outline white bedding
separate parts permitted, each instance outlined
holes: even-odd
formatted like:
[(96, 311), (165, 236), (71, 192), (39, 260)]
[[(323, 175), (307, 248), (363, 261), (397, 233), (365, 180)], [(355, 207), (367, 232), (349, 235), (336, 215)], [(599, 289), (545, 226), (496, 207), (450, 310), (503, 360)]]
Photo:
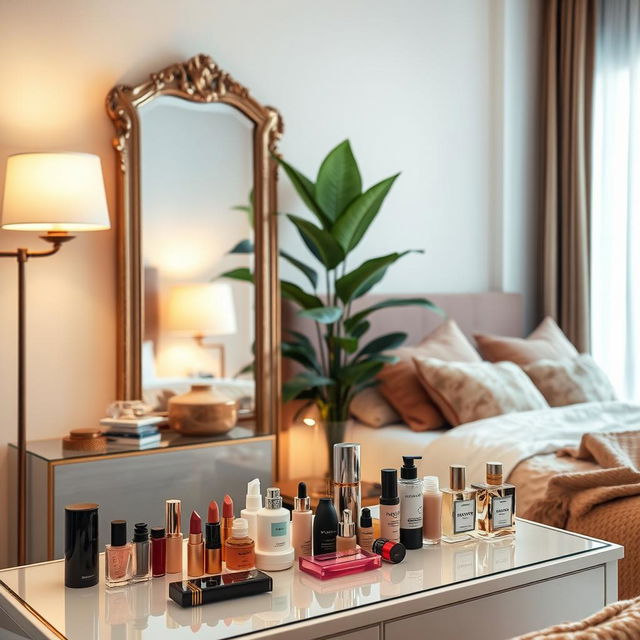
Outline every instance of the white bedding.
[(423, 452), (422, 472), (439, 476), (442, 486), (448, 486), (448, 464), (463, 464), (467, 466), (467, 482), (483, 481), (485, 473), (485, 462), (490, 461), (502, 461), (504, 477), (508, 477), (518, 463), (537, 454), (552, 453), (566, 446), (577, 446), (583, 433), (605, 431), (640, 430), (640, 404), (617, 401), (595, 402), (503, 415), (462, 425), (448, 431), (441, 437), (431, 441)]

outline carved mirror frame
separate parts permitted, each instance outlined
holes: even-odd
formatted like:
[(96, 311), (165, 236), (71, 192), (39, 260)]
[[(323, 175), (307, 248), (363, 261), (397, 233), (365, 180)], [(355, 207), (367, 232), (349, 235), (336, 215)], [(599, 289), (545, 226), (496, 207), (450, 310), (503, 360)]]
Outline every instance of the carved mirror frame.
[(140, 399), (142, 395), (141, 351), (143, 332), (143, 277), (141, 233), (140, 124), (138, 111), (141, 106), (161, 96), (171, 96), (195, 103), (223, 103), (234, 107), (254, 123), (253, 146), (255, 269), (255, 373), (256, 433), (275, 433), (280, 415), (280, 295), (278, 283), (277, 210), (277, 163), (273, 157), (283, 130), (282, 119), (277, 110), (256, 101), (246, 88), (224, 71), (207, 55), (199, 54), (182, 63), (174, 64), (150, 75), (149, 79), (135, 86), (117, 85), (107, 95), (106, 108), (115, 128), (113, 144), (116, 153), (117, 213), (117, 399)]

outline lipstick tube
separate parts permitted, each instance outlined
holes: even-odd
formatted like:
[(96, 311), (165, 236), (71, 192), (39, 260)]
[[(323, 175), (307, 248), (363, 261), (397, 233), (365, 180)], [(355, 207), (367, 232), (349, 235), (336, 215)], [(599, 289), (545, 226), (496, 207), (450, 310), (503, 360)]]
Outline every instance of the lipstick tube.
[(202, 535), (202, 522), (198, 513), (194, 510), (191, 515), (190, 522), (190, 529), (189, 540), (187, 548), (188, 575), (192, 577), (199, 577), (203, 575), (204, 571), (204, 545)]
[(208, 512), (208, 521), (205, 526), (205, 572), (208, 574), (220, 574), (222, 571), (222, 555), (221, 528), (219, 520), (219, 515), (218, 506), (215, 501), (211, 501)]
[(225, 561), (225, 545), (226, 541), (231, 535), (234, 517), (234, 507), (232, 498), (227, 494), (224, 499), (223, 506), (223, 513), (221, 530), (222, 536), (222, 560)]
[(176, 499), (166, 500), (165, 509), (166, 523), (166, 572), (170, 574), (182, 572), (183, 540), (181, 525), (181, 501)]

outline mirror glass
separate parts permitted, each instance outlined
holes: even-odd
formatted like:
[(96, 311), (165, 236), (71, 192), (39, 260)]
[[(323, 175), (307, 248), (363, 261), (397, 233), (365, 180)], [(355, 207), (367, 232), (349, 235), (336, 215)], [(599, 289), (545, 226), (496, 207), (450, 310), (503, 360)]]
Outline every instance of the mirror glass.
[(235, 108), (222, 103), (206, 104), (185, 101), (175, 97), (162, 96), (140, 107), (140, 156), (141, 242), (144, 273), (142, 369), (143, 398), (157, 410), (164, 410), (170, 394), (187, 392), (193, 383), (211, 383), (226, 395), (238, 401), (241, 412), (248, 416), (253, 408), (254, 391), (252, 347), (255, 335), (254, 288), (251, 284), (219, 277), (223, 272), (243, 267), (253, 270), (253, 253), (229, 253), (240, 242), (253, 240), (250, 202), (253, 184), (253, 123)]

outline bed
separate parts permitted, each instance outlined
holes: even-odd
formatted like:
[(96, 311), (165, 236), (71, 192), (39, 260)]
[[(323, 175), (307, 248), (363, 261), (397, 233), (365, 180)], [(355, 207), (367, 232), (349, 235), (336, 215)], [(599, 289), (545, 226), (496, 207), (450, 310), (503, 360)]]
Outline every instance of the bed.
[[(640, 466), (640, 404), (609, 400), (594, 402), (581, 402), (564, 406), (540, 408), (528, 411), (514, 411), (480, 420), (459, 423), (456, 427), (414, 431), (401, 421), (376, 428), (354, 418), (347, 428), (346, 439), (361, 443), (361, 468), (363, 481), (378, 482), (381, 467), (400, 467), (402, 455), (422, 455), (419, 474), (439, 476), (441, 486), (448, 486), (448, 468), (450, 464), (466, 464), (468, 482), (484, 481), (485, 462), (496, 460), (503, 462), (505, 478), (517, 486), (517, 515), (536, 520), (621, 544), (626, 547), (626, 556), (620, 567), (619, 591), (622, 598), (640, 595), (640, 472), (635, 477), (633, 469)], [(627, 434), (627, 445), (631, 442), (629, 467), (625, 487), (608, 487), (609, 497), (589, 509), (569, 511), (563, 494), (554, 494), (556, 481), (565, 477), (583, 479), (596, 478), (614, 472), (577, 453), (586, 434), (599, 434), (604, 438), (621, 433)], [(515, 336), (524, 335), (519, 296), (493, 293), (431, 297), (457, 320), (467, 337), (475, 331)], [(426, 314), (416, 311), (402, 315), (402, 329), (408, 330), (410, 343), (417, 344), (438, 322)], [(375, 331), (382, 333), (398, 327), (398, 318), (389, 315), (378, 319)], [(594, 485), (581, 495), (600, 490)], [(364, 304), (377, 302), (368, 297)], [(564, 456), (558, 454), (567, 451), (575, 452)], [(558, 495), (558, 506), (552, 503)], [(540, 510), (543, 503), (548, 512)]]

